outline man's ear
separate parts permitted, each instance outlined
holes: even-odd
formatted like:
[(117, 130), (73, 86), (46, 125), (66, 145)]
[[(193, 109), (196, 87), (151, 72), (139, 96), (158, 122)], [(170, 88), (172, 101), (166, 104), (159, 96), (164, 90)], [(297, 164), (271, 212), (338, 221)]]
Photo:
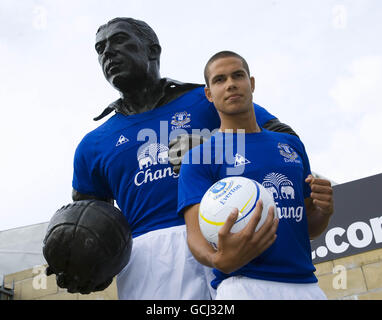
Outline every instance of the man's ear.
[(252, 75), (252, 77), (250, 77), (251, 86), (252, 94), (254, 92), (255, 88), (255, 79)]
[(161, 48), (159, 44), (154, 44), (149, 47), (149, 59), (152, 60), (158, 60), (159, 62), (159, 58), (161, 53)]
[(205, 91), (205, 95), (208, 101), (212, 103), (213, 102), (211, 94), (211, 91), (209, 87), (207, 86), (205, 86), (204, 91)]

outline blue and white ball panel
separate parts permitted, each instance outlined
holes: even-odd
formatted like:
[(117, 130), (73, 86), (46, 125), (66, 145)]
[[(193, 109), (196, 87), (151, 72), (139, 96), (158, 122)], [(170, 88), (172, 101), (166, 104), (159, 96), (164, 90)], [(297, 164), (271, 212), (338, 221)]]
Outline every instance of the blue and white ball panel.
[(201, 201), (199, 209), (199, 223), (201, 231), (205, 238), (216, 248), (218, 241), (218, 233), (220, 229), (224, 224), (227, 218), (235, 207), (239, 210), (238, 218), (230, 232), (239, 232), (244, 228), (251, 218), (256, 206), (258, 199), (261, 198), (264, 204), (261, 218), (256, 228), (256, 232), (265, 221), (270, 206), (274, 204), (273, 198), (265, 188), (255, 181), (244, 177), (237, 176), (225, 178), (217, 182), (207, 190)]

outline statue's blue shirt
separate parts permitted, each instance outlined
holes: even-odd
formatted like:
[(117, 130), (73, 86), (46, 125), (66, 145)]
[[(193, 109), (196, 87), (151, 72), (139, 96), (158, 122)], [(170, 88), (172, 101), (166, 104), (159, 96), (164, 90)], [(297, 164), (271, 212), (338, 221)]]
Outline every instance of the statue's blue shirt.
[[(179, 134), (186, 133), (196, 133), (202, 129), (212, 131), (220, 126), (220, 120), (215, 108), (205, 97), (204, 88), (200, 87), (190, 91), (169, 103), (148, 112), (127, 116), (117, 113), (100, 126), (86, 135), (76, 149), (74, 160), (73, 188), (83, 194), (93, 195), (102, 198), (110, 198), (115, 199), (118, 206), (126, 217), (135, 237), (153, 230), (185, 224), (183, 217), (176, 214), (177, 208), (177, 193), (178, 175), (174, 173), (171, 165), (168, 161), (168, 142)], [(264, 124), (275, 117), (259, 106), (254, 104), (256, 115), (260, 124)]]

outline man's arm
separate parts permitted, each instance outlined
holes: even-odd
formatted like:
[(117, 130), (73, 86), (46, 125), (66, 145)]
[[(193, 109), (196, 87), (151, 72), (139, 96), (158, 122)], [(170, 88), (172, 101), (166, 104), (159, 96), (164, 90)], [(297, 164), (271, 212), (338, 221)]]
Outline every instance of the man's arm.
[(187, 239), (190, 250), (198, 262), (204, 265), (215, 268), (225, 273), (230, 273), (245, 265), (258, 256), (273, 244), (276, 239), (276, 232), (278, 225), (278, 219), (274, 219), (274, 212), (273, 208), (270, 209), (266, 220), (262, 227), (255, 233), (255, 229), (260, 220), (262, 209), (262, 202), (260, 199), (256, 206), (254, 214), (244, 229), (237, 233), (231, 233), (230, 231), (236, 220), (238, 215), (237, 209), (232, 212), (219, 232), (218, 237), (218, 249), (216, 250), (211, 246), (203, 236), (200, 230), (198, 219), (199, 203), (186, 208), (184, 216), (187, 228)]
[(319, 236), (327, 227), (334, 208), (333, 201), (333, 192), (330, 181), (323, 179), (314, 178), (312, 175), (309, 175), (305, 181), (305, 182), (310, 184), (311, 190), (312, 190), (311, 197), (305, 199), (305, 204), (308, 223), (308, 227), (310, 239), (313, 239)]
[(84, 194), (80, 193), (76, 190), (73, 187), (72, 192), (72, 199), (73, 201), (88, 200), (92, 200), (92, 199), (104, 201), (114, 205), (114, 199), (108, 199), (92, 195)]

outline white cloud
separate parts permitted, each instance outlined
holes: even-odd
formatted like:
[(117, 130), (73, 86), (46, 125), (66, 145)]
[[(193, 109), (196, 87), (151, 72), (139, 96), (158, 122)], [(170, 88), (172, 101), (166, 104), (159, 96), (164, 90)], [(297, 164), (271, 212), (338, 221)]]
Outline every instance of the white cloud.
[(346, 129), (339, 130), (333, 133), (328, 143), (327, 148), (320, 152), (312, 153), (310, 159), (312, 168), (316, 169), (318, 173), (320, 173), (338, 183), (343, 183), (380, 173), (382, 172), (382, 145), (380, 138), (380, 125), (382, 122), (382, 113), (374, 114), (374, 121), (370, 121), (366, 120), (362, 122)]
[(367, 56), (355, 60), (348, 69), (349, 74), (345, 76), (340, 76), (337, 81), (334, 87), (330, 92), (331, 95), (341, 110), (346, 112), (359, 113), (366, 109), (370, 112), (379, 109), (382, 103), (381, 101), (382, 91), (382, 56)]
[(382, 56), (368, 56), (353, 60), (348, 69), (348, 74), (339, 76), (334, 86), (330, 91), (330, 95), (335, 101), (333, 113), (337, 118), (336, 126), (332, 126), (333, 132), (327, 142), (327, 147), (311, 155), (311, 162), (318, 168), (325, 168), (323, 174), (338, 182), (345, 182), (377, 174), (382, 172), (382, 141), (381, 136), (382, 114)]
[(339, 29), (345, 29), (347, 26), (348, 21), (348, 17), (347, 8), (343, 5), (337, 5), (333, 7), (332, 12), (332, 24), (334, 28)]

